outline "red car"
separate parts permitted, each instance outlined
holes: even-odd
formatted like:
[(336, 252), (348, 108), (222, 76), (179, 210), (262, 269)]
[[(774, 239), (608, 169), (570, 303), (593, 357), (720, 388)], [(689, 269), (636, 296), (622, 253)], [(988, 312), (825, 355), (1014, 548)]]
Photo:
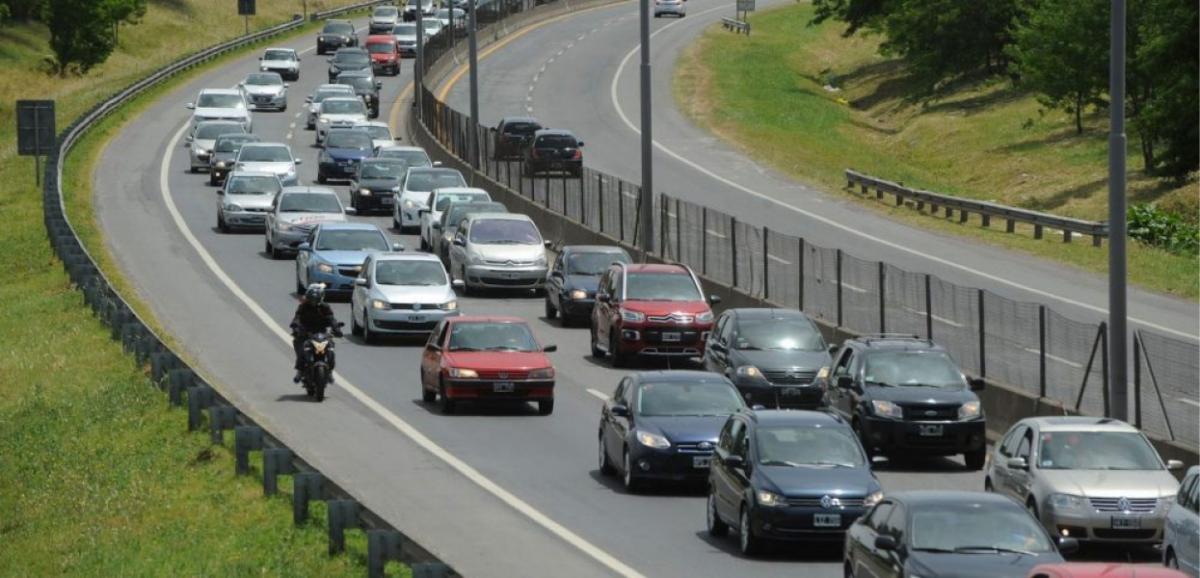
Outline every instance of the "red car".
[(624, 366), (630, 357), (662, 357), (691, 358), (703, 356), (707, 339), (713, 325), (713, 313), (709, 305), (720, 301), (716, 295), (704, 298), (700, 282), (691, 269), (683, 265), (613, 263), (601, 277), (591, 318), (591, 350), (594, 357), (610, 356), (614, 366)]
[(462, 316), (443, 320), (434, 329), (425, 347), (420, 368), (423, 400), (429, 404), (439, 399), (442, 413), (451, 414), (459, 401), (536, 401), (540, 415), (550, 415), (554, 407), (555, 370), (545, 353), (556, 351), (556, 345), (539, 345), (526, 321), (515, 317)]
[(1188, 578), (1180, 571), (1149, 564), (1085, 563), (1062, 563), (1060, 564), (1045, 564), (1034, 567), (1028, 574), (1028, 578)]
[(373, 69), (380, 73), (387, 73), (393, 76), (400, 75), (400, 54), (394, 35), (387, 35), (371, 35), (366, 38), (366, 49), (370, 55)]

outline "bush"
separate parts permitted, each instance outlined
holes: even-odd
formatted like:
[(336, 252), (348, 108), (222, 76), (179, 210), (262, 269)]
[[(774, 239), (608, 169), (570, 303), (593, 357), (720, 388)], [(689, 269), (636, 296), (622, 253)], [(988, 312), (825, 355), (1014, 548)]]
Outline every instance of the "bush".
[(1187, 221), (1177, 214), (1169, 212), (1151, 204), (1138, 204), (1129, 208), (1127, 219), (1128, 236), (1147, 244), (1163, 248), (1174, 253), (1195, 255), (1200, 249), (1200, 227)]

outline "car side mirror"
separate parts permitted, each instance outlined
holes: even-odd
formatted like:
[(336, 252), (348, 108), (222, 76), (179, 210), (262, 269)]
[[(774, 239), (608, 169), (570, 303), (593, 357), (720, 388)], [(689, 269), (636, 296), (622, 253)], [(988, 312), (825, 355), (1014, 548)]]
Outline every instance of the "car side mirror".
[(743, 457), (739, 455), (731, 454), (723, 458), (723, 461), (726, 466), (731, 468), (740, 469), (745, 467), (745, 462)]
[(558, 350), (557, 345), (553, 344), (551, 344), (543, 347), (543, 352), (546, 353), (556, 352)]
[(381, 81), (377, 81), (376, 80), (375, 85), (376, 90), (381, 90), (383, 86), (383, 84)]
[(406, 250), (405, 244), (397, 242), (398, 243), (392, 243), (391, 247), (393, 251), (402, 252)]
[(596, 293), (596, 301), (603, 303), (610, 303), (610, 298), (607, 293)]
[(362, 287), (367, 287), (368, 283), (366, 279), (361, 277), (359, 277), (354, 279), (354, 285)]
[(440, 222), (434, 222), (432, 223), (431, 224), (431, 228), (438, 230), (440, 230), (441, 226)]
[(357, 214), (357, 209), (353, 207), (346, 207), (344, 210), (345, 214), (349, 215), (353, 215)]
[(1009, 469), (1022, 470), (1028, 470), (1028, 464), (1025, 458), (1021, 457), (1012, 457), (1007, 460), (1006, 465)]
[(305, 102), (308, 103), (312, 103), (313, 101), (313, 97), (311, 96), (306, 96), (305, 98)]
[(715, 294), (711, 294), (708, 299), (710, 304), (714, 305), (719, 304), (721, 301), (721, 297)]
[(837, 388), (848, 389), (853, 388), (854, 382), (853, 376), (846, 375), (842, 375), (837, 377), (836, 382)]
[(628, 417), (629, 413), (628, 408), (624, 405), (616, 404), (610, 407), (610, 412), (613, 416), (622, 417)]
[(195, 109), (195, 104), (190, 102), (185, 105), (185, 107), (186, 109), (193, 110)]
[(311, 249), (311, 245), (307, 242), (302, 242), (297, 246), (297, 250), (301, 252), (309, 252)]
[(1070, 555), (1079, 551), (1080, 545), (1077, 539), (1072, 537), (1061, 537), (1061, 536), (1056, 539), (1057, 548), (1060, 554)]
[(393, 138), (395, 139), (393, 140), (397, 141), (401, 141), (404, 139), (400, 136), (397, 136)]
[(219, 189), (217, 192), (218, 197), (219, 196), (223, 196), (225, 195), (225, 191), (223, 189)]
[(1173, 459), (1167, 461), (1167, 469), (1170, 471), (1177, 471), (1183, 469), (1184, 465), (1182, 461)]
[(438, 344), (434, 343), (429, 343), (431, 344), (427, 344), (426, 349), (428, 351), (441, 351), (441, 348)]
[(454, 246), (465, 247), (465, 241), (460, 237), (455, 237), (452, 242)]
[(577, 144), (578, 147), (582, 147), (585, 146), (585, 143), (581, 141)]
[(299, 165), (303, 164), (303, 159), (298, 159), (300, 158), (294, 159), (294, 165)]
[(835, 344), (832, 344), (828, 346), (827, 351), (831, 356), (837, 353), (839, 348), (839, 346)]
[(714, 335), (710, 337), (711, 341), (708, 346), (715, 351), (724, 353), (727, 349), (726, 345), (720, 341)]
[(898, 549), (898, 545), (894, 537), (889, 535), (879, 535), (875, 537), (874, 545), (876, 549), (886, 551), (894, 551)]
[(553, 243), (552, 242), (552, 241), (547, 239), (543, 241), (543, 244), (545, 248), (551, 248)]
[(465, 281), (461, 279), (455, 279), (451, 281), (451, 287), (454, 289), (464, 289), (466, 286)]
[(985, 389), (985, 380), (982, 378), (970, 378), (968, 381), (971, 391), (981, 391)]
[(418, 216), (422, 216), (429, 213), (430, 211), (429, 209), (425, 208), (420, 208), (422, 209), (418, 209)]
[(290, 83), (285, 83), (282, 85), (286, 88), (288, 88), (290, 87)]

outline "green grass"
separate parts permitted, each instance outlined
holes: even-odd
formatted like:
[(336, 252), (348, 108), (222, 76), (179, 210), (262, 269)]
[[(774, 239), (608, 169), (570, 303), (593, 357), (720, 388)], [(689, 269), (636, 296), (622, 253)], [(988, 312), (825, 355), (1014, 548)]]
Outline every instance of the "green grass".
[[(935, 191), (1092, 220), (1106, 219), (1106, 117), (1089, 114), (1083, 135), (1075, 135), (1071, 118), (1065, 113), (1041, 110), (1034, 97), (997, 80), (966, 83), (932, 101), (916, 101), (901, 62), (878, 55), (879, 36), (841, 37), (837, 23), (809, 27), (812, 5), (800, 4), (752, 15), (753, 33), (750, 38), (713, 27), (681, 57), (674, 79), (675, 98), (691, 119), (739, 147), (742, 151), (798, 179), (830, 191), (843, 190), (845, 168)], [(969, 226), (864, 199), (865, 204), (916, 226), (971, 237), (1098, 272), (1107, 270), (1106, 252), (1090, 247), (1090, 240), (1064, 245), (1059, 237), (1032, 240), (1032, 228), (1020, 228), (1018, 236), (981, 228), (976, 217)], [(1132, 281), (1147, 288), (1195, 299), (1200, 295), (1200, 261), (1131, 242), (1129, 270)], [(1157, 202), (1189, 215), (1197, 214), (1197, 183), (1173, 187), (1132, 169), (1129, 182), (1130, 202)], [(1127, 165), (1140, 168), (1140, 159), (1131, 154)]]
[[(290, 477), (281, 478), (280, 497), (264, 499), (257, 456), (251, 477), (234, 476), (231, 440), (213, 446), (206, 434), (187, 434), (185, 412), (167, 408), (164, 396), (150, 384), (145, 372), (110, 339), (108, 330), (86, 308), (51, 252), (42, 224), (40, 189), (34, 184), (32, 159), (15, 157), (12, 100), (17, 98), (52, 97), (58, 100), (58, 123), (61, 128), (97, 101), (163, 62), (240, 33), (241, 20), (208, 14), (207, 0), (153, 0), (144, 24), (122, 29), (122, 47), (110, 61), (85, 78), (57, 78), (37, 71), (46, 49), (45, 28), (33, 24), (0, 28), (0, 127), (0, 207), (7, 226), (0, 228), (0, 273), (6, 281), (0, 287), (0, 334), (6, 338), (0, 362), (0, 576), (78, 575), (82, 576), (247, 575), (357, 576), (365, 573), (365, 534), (349, 531), (346, 556), (328, 557), (323, 506), (315, 503), (313, 521), (298, 529), (291, 524)], [(115, 270), (90, 213), (90, 175), (104, 143), (166, 88), (160, 88), (110, 117), (76, 148), (64, 179), (72, 189), (68, 210), (86, 243), (112, 277)], [(256, 25), (269, 26), (294, 11), (277, 3), (260, 3)], [(310, 9), (346, 3), (351, 0), (309, 0)], [(389, 575), (408, 575), (408, 568), (390, 563)], [(136, 308), (147, 314), (145, 306), (132, 299)]]

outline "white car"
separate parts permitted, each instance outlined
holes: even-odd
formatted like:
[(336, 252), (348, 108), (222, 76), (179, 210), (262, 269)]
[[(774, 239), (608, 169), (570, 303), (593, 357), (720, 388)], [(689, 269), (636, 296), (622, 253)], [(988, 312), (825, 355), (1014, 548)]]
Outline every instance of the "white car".
[(435, 189), (446, 187), (468, 187), (467, 183), (461, 173), (455, 169), (436, 167), (424, 167), (414, 168), (410, 167), (406, 173), (400, 193), (396, 194), (393, 206), (393, 226), (401, 232), (410, 231), (420, 224), (420, 210), (427, 208), (429, 194)]
[(423, 148), (415, 146), (393, 145), (391, 146), (381, 147), (375, 148), (374, 155), (377, 158), (385, 158), (402, 160), (411, 168), (440, 166), (440, 163), (434, 163)]
[(415, 23), (406, 22), (398, 24), (393, 27), (392, 33), (396, 40), (398, 51), (402, 56), (412, 56), (416, 54), (417, 38), (417, 28)]
[(430, 251), (433, 247), (434, 238), (437, 233), (431, 224), (440, 222), (442, 213), (453, 203), (474, 203), (491, 201), (491, 197), (485, 190), (477, 188), (447, 187), (435, 189), (430, 195), (428, 203), (428, 209), (419, 210), (420, 220), (421, 251)]
[(295, 186), (299, 184), (297, 166), (303, 161), (294, 157), (288, 145), (280, 143), (257, 143), (245, 143), (240, 149), (234, 164), (234, 170), (242, 171), (270, 173), (276, 175), (284, 186)]
[(368, 25), (370, 34), (385, 34), (391, 31), (400, 18), (399, 9), (394, 6), (380, 6), (375, 8), (370, 17)]
[(348, 85), (336, 84), (322, 84), (315, 89), (313, 94), (305, 98), (308, 111), (306, 127), (310, 130), (316, 129), (316, 122), (321, 103), (327, 98), (336, 96), (351, 97), (356, 97), (353, 87)]
[(289, 85), (283, 81), (282, 76), (275, 72), (259, 72), (250, 74), (238, 85), (245, 95), (251, 109), (256, 110), (274, 110), (282, 112), (287, 110), (287, 90)]
[(356, 278), (351, 300), (351, 326), (353, 334), (362, 336), (367, 343), (374, 343), (380, 334), (428, 334), (443, 318), (457, 316), (459, 312), (457, 298), (450, 280), (441, 262), (434, 256), (423, 253), (394, 253), (377, 253), (368, 257), (364, 263), (361, 277)]
[(423, 28), (428, 38), (436, 37), (443, 29), (446, 25), (441, 20), (435, 17), (427, 17), (422, 19)]
[(248, 133), (252, 131), (252, 120), (248, 105), (241, 91), (237, 89), (216, 89), (208, 88), (201, 90), (195, 101), (186, 104), (186, 108), (193, 111), (191, 123), (193, 133), (197, 124), (206, 121), (223, 120), (234, 121), (242, 123)]
[(271, 173), (235, 171), (229, 174), (223, 187), (218, 191), (217, 208), (217, 222), (218, 230), (224, 233), (233, 229), (265, 227), (266, 216), (270, 209), (275, 196), (283, 189), (277, 176)]
[(1177, 569), (1194, 578), (1200, 575), (1200, 514), (1200, 466), (1191, 466), (1182, 482), (1174, 504), (1171, 505), (1166, 518), (1164, 536), (1162, 547), (1164, 565)]
[(476, 288), (529, 289), (540, 290), (543, 286), (548, 268), (545, 249), (549, 242), (544, 240), (533, 221), (527, 215), (516, 213), (473, 213), (460, 224), (450, 247), (450, 270), (453, 278), (463, 281), (467, 293)]
[(369, 121), (367, 106), (361, 99), (355, 96), (335, 96), (324, 99), (321, 103), (316, 118), (316, 145), (321, 145), (328, 131), (333, 128), (350, 128), (358, 124), (364, 124)]
[(335, 191), (326, 187), (299, 186), (301, 187), (286, 187), (276, 195), (267, 214), (265, 226), (265, 252), (273, 259), (280, 259), (288, 252), (295, 252), (300, 244), (305, 241), (318, 224), (325, 222), (347, 222), (347, 214), (354, 214), (354, 209), (344, 208)]
[(385, 147), (392, 146), (399, 137), (393, 137), (390, 128), (387, 123), (380, 121), (372, 121), (365, 123), (357, 124), (352, 128), (360, 128), (365, 130), (371, 135), (372, 141), (372, 149), (377, 150)]
[(300, 64), (301, 60), (294, 49), (286, 48), (267, 48), (260, 59), (259, 68), (261, 72), (278, 72), (285, 80), (298, 81), (300, 76)]
[[(442, 22), (443, 27), (448, 27), (452, 26), (456, 35), (460, 35), (465, 33), (467, 29), (467, 14), (463, 9), (457, 8), (441, 8), (435, 13), (435, 17)], [(453, 18), (451, 18), (451, 11), (453, 11)]]
[(654, 17), (658, 18), (664, 15), (671, 15), (681, 18), (686, 16), (686, 5), (685, 0), (654, 0)]
[(237, 134), (246, 132), (244, 125), (235, 121), (204, 121), (196, 124), (192, 135), (187, 136), (190, 160), (189, 170), (194, 173), (203, 168), (208, 168), (210, 159), (217, 137), (226, 134)]

